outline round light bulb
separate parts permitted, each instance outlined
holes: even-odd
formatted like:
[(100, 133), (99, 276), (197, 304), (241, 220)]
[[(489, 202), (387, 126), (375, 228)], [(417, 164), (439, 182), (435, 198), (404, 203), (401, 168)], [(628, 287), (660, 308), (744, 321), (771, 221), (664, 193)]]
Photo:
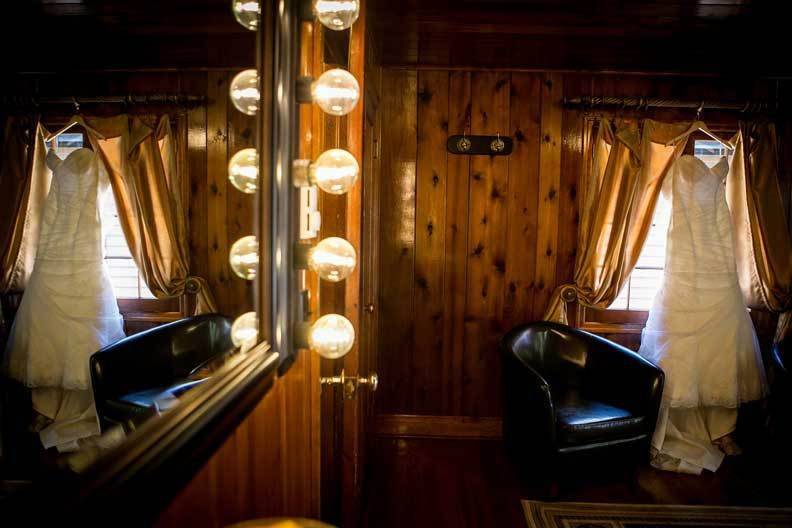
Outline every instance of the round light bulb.
[(360, 7), (358, 0), (314, 0), (313, 5), (313, 10), (315, 15), (324, 26), (330, 29), (339, 31), (349, 28), (357, 19), (359, 15)]
[(319, 318), (312, 326), (309, 333), (309, 343), (311, 348), (321, 356), (330, 359), (336, 359), (341, 357), (350, 351), (354, 343), (355, 335), (355, 331), (350, 321), (341, 315), (333, 314), (329, 314)]
[(322, 74), (311, 86), (311, 94), (313, 99), (326, 113), (337, 116), (343, 116), (350, 112), (357, 104), (360, 94), (359, 86), (354, 76), (344, 69), (331, 69)]
[(256, 277), (257, 269), (259, 261), (258, 242), (254, 235), (242, 237), (231, 246), (229, 261), (232, 269), (236, 275), (243, 279), (252, 280)]
[(256, 343), (258, 336), (258, 321), (256, 312), (251, 311), (243, 314), (234, 320), (231, 329), (231, 338), (232, 342), (236, 347), (240, 347), (244, 350), (248, 349)]
[(331, 194), (341, 195), (349, 191), (355, 183), (359, 174), (359, 165), (354, 156), (344, 149), (330, 149), (321, 154), (311, 166), (311, 181), (324, 191)]
[(238, 23), (247, 29), (253, 31), (257, 30), (259, 22), (260, 7), (258, 1), (244, 0), (232, 0), (232, 9), (234, 16)]
[(338, 282), (348, 277), (356, 267), (356, 253), (354, 248), (347, 240), (337, 237), (330, 237), (320, 241), (317, 245), (310, 250), (308, 258), (308, 265), (313, 270), (323, 279), (332, 282)]
[(241, 150), (232, 156), (228, 168), (229, 180), (235, 188), (244, 193), (253, 194), (256, 192), (258, 183), (258, 158), (256, 149), (252, 148), (247, 148)]
[(240, 111), (248, 115), (254, 115), (257, 113), (260, 96), (258, 86), (258, 78), (256, 69), (249, 69), (241, 72), (232, 79), (230, 86), (230, 95), (233, 105)]

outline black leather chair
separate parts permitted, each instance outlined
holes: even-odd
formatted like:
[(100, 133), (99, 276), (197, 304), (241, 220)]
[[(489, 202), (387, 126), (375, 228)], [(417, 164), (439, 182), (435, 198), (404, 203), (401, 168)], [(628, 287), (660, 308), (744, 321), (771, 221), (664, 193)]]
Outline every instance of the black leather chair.
[(148, 417), (164, 409), (167, 404), (205, 379), (192, 376), (196, 371), (234, 348), (230, 338), (231, 320), (219, 314), (205, 314), (165, 324), (125, 338), (93, 354), (90, 359), (90, 371), (96, 407), (103, 429), (119, 423), (129, 430)]
[(598, 336), (560, 324), (548, 322), (537, 322), (515, 327), (500, 342), (503, 369), (504, 399), (503, 435), (508, 450), (525, 469), (533, 472), (546, 469), (561, 457), (581, 453), (596, 453), (598, 457), (606, 449), (615, 450), (630, 447), (632, 452), (642, 457), (647, 456), (661, 401), (664, 377), (660, 369), (634, 352)]

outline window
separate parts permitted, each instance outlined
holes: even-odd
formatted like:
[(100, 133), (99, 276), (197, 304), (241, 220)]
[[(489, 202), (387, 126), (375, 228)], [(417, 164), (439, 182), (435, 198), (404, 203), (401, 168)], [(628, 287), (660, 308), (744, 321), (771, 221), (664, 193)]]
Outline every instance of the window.
[[(121, 228), (115, 202), (112, 193), (108, 193), (103, 202), (102, 215), (103, 241), (104, 257), (115, 294), (118, 299), (151, 299), (155, 298), (145, 284), (139, 271), (131, 255)], [(56, 154), (63, 159), (72, 152), (84, 146), (84, 137), (82, 133), (64, 133), (53, 139), (50, 147), (54, 149)]]
[(635, 267), (628, 280), (626, 285), (608, 309), (613, 310), (648, 311), (658, 290), (662, 283), (666, 249), (666, 236), (671, 214), (671, 202), (660, 195), (646, 241)]
[[(649, 311), (654, 298), (662, 283), (665, 260), (666, 242), (666, 235), (670, 219), (671, 209), (670, 202), (661, 195), (659, 199), (650, 230), (638, 261), (626, 285), (613, 303), (609, 306), (607, 310)], [(694, 140), (693, 154), (710, 167), (714, 166), (721, 158), (727, 154), (726, 148), (718, 142), (713, 140)]]

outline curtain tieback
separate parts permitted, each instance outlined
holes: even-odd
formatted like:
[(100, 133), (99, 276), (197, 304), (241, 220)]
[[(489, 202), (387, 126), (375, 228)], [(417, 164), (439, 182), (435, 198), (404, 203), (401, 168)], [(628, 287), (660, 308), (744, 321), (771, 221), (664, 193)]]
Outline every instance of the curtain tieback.
[(559, 286), (554, 290), (547, 310), (544, 316), (544, 320), (559, 322), (564, 324), (568, 324), (567, 309), (567, 303), (577, 300), (578, 296), (577, 286), (571, 283), (567, 283)]
[(185, 280), (184, 287), (184, 294), (195, 295), (197, 300), (195, 310), (196, 315), (202, 313), (217, 312), (217, 306), (214, 298), (210, 290), (207, 282), (204, 278), (197, 276), (190, 276)]

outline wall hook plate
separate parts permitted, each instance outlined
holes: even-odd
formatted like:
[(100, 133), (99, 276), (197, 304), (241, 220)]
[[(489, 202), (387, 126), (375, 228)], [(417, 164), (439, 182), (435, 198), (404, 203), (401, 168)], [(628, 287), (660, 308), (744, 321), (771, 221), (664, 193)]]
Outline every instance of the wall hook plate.
[(447, 151), (453, 154), (470, 155), (488, 155), (492, 156), (507, 155), (511, 154), (513, 147), (513, 141), (510, 137), (498, 135), (494, 136), (478, 135), (451, 135), (447, 141)]

